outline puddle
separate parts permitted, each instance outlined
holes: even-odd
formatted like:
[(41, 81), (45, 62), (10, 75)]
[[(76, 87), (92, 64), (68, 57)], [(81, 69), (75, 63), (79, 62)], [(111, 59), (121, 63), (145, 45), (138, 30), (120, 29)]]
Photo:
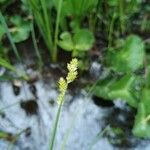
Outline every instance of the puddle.
[[(22, 132), (13, 148), (16, 150), (48, 150), (49, 146), (52, 129), (57, 109), (57, 102), (56, 102), (58, 94), (54, 86), (56, 84), (51, 82), (50, 86), (46, 84), (41, 80), (40, 80), (31, 85), (23, 83), (24, 86), (19, 87), (19, 89), (15, 87), (15, 95), (14, 93), (12, 84), (9, 82), (1, 82), (0, 87), (0, 106), (1, 110), (0, 123), (0, 131), (4, 131), (12, 134), (13, 135)], [(67, 93), (65, 100), (66, 101), (63, 107), (58, 129), (55, 146), (54, 150), (60, 150), (65, 136), (66, 138), (66, 130), (69, 135), (68, 139), (65, 146), (65, 150), (88, 150), (91, 143), (100, 132), (101, 132), (105, 125), (104, 122), (104, 118), (113, 110), (114, 104), (109, 103), (109, 107), (98, 107), (102, 104), (97, 103), (97, 100), (91, 101), (90, 97), (86, 98), (86, 92), (82, 90), (79, 94), (73, 97)], [(139, 142), (134, 148), (127, 148), (115, 147), (111, 144), (106, 136), (99, 139), (92, 148), (92, 150), (131, 150), (150, 150), (150, 145), (149, 141), (144, 140)], [(0, 150), (6, 150), (10, 145), (9, 141), (4, 140), (0, 140)], [(104, 102), (102, 106), (107, 106)]]

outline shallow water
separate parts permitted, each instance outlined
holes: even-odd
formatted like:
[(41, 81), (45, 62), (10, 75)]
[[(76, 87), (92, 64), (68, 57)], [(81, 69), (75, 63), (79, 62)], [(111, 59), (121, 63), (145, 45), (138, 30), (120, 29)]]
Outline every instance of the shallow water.
[[(28, 128), (31, 133), (22, 133), (19, 137), (16, 144), (12, 147), (16, 150), (48, 150), (52, 128), (58, 106), (56, 101), (58, 93), (55, 88), (55, 83), (47, 84), (40, 80), (35, 83), (35, 85), (37, 92), (36, 99), (35, 96), (31, 91), (29, 84), (23, 83), (23, 86), (21, 86), (20, 94), (18, 96), (14, 95), (12, 85), (8, 82), (2, 82), (0, 85), (0, 110), (6, 115), (0, 118), (0, 130), (8, 132), (14, 134), (18, 133), (23, 130)], [(60, 150), (64, 140), (68, 132), (68, 138), (65, 146), (65, 150), (88, 150), (92, 142), (95, 138), (102, 130), (105, 125), (103, 119), (103, 117), (107, 116), (112, 109), (113, 108), (104, 108), (96, 106), (93, 102), (89, 96), (87, 99), (86, 92), (81, 90), (81, 92), (77, 95), (73, 97), (68, 93), (65, 98), (65, 103), (63, 107), (56, 138), (55, 145), (55, 150)], [(106, 137), (101, 137), (94, 145), (91, 150), (124, 150), (128, 148), (118, 148), (111, 145)], [(150, 150), (150, 143), (147, 141), (142, 141), (134, 148), (130, 148), (130, 150)], [(6, 150), (10, 145), (11, 147), (10, 143), (4, 140), (0, 140), (0, 150)], [(24, 111), (28, 108), (28, 112)]]

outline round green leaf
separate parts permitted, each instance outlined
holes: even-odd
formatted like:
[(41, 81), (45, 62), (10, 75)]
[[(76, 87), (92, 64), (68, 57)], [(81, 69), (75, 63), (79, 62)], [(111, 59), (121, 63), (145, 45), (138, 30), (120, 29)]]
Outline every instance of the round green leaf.
[(73, 39), (75, 45), (75, 49), (81, 51), (86, 51), (90, 49), (90, 47), (91, 49), (94, 43), (94, 37), (92, 33), (93, 32), (88, 31), (90, 30), (85, 29), (81, 29), (77, 31), (74, 36)]
[(58, 45), (63, 49), (68, 51), (72, 51), (74, 48), (74, 44), (73, 43), (71, 34), (68, 32), (64, 32), (60, 35), (60, 39), (62, 40), (59, 40)]
[(113, 51), (113, 53), (109, 53), (107, 59), (110, 63), (113, 69), (119, 72), (133, 72), (143, 67), (144, 65), (144, 59), (145, 55), (144, 44), (142, 40), (137, 36), (133, 35), (131, 35), (126, 39), (124, 47), (120, 50), (116, 51)]

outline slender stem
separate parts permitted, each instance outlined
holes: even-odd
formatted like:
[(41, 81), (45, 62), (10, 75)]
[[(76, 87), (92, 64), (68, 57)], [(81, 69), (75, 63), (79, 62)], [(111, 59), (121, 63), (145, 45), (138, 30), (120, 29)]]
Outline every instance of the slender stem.
[(124, 15), (123, 4), (123, 0), (118, 0), (119, 5), (119, 9), (120, 23), (121, 33), (123, 34), (125, 30), (124, 21)]
[[(46, 5), (45, 0), (40, 0), (42, 7), (42, 9), (44, 16), (45, 25), (46, 31), (45, 30), (46, 38), (47, 42), (48, 40), (47, 45), (49, 50), (51, 50), (51, 49), (53, 46), (52, 36), (50, 23), (49, 19)], [(52, 50), (51, 53), (52, 55)]]
[(56, 62), (57, 58), (57, 49), (58, 37), (59, 29), (60, 17), (61, 13), (62, 5), (63, 0), (59, 0), (58, 9), (56, 23), (55, 29), (54, 42), (53, 56), (53, 61)]
[(62, 104), (63, 103), (59, 104), (58, 111), (57, 110), (56, 120), (55, 120), (53, 129), (52, 133), (52, 137), (50, 143), (50, 150), (53, 150), (55, 139), (57, 130), (58, 124), (60, 117), (62, 105)]
[(15, 43), (14, 43), (11, 35), (9, 31), (9, 29), (6, 22), (4, 17), (2, 13), (1, 12), (0, 10), (0, 20), (6, 31), (7, 36), (9, 40), (13, 50), (15, 54), (17, 59), (21, 62), (21, 58), (16, 47)]
[(39, 61), (39, 67), (41, 71), (41, 68), (43, 64), (43, 63), (39, 50), (39, 48), (38, 48), (35, 36), (34, 24), (32, 20), (31, 27), (31, 33), (34, 47), (37, 57)]
[(108, 41), (108, 47), (109, 49), (112, 45), (112, 35), (114, 27), (114, 23), (116, 18), (116, 14), (114, 13), (111, 21), (109, 30)]

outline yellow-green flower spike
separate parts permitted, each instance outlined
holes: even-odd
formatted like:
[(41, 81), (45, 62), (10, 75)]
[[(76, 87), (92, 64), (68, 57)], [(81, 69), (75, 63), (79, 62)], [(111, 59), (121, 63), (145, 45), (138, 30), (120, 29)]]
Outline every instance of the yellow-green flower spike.
[(64, 100), (65, 93), (68, 87), (68, 84), (74, 81), (77, 77), (78, 71), (77, 73), (78, 61), (75, 57), (74, 60), (73, 58), (69, 64), (67, 64), (68, 73), (66, 79), (65, 79), (62, 77), (60, 78), (58, 82), (59, 86), (59, 89), (60, 93), (58, 97), (58, 104), (63, 104)]
[(66, 81), (62, 76), (59, 80), (58, 85), (59, 83), (59, 88), (60, 92), (62, 92), (66, 91), (67, 87), (67, 82)]
[(68, 65), (67, 63), (68, 74), (66, 78), (68, 84), (69, 83), (70, 83), (74, 81), (77, 77), (78, 72), (77, 74), (78, 60), (75, 58), (73, 59), (72, 60)]

